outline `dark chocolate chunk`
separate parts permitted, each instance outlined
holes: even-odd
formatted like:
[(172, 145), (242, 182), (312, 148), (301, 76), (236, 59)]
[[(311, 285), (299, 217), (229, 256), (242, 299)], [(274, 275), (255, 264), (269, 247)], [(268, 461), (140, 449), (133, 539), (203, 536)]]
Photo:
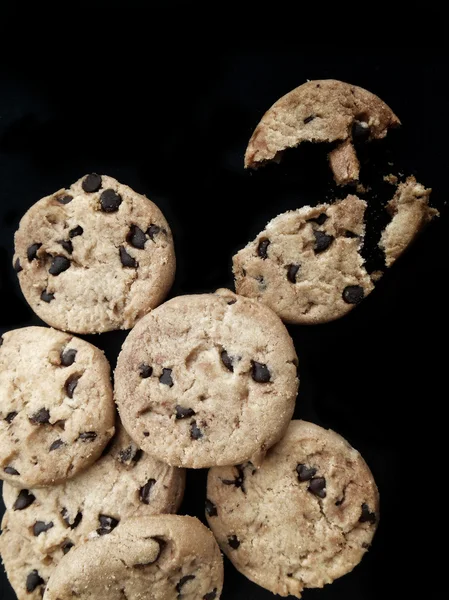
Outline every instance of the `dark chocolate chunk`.
[(77, 350), (75, 349), (64, 349), (61, 353), (60, 355), (61, 365), (66, 366), (64, 367), (71, 366), (75, 361)]
[(216, 506), (213, 502), (208, 499), (206, 499), (205, 504), (205, 509), (206, 513), (209, 517), (213, 517), (218, 516), (218, 514)]
[(78, 436), (77, 440), (86, 441), (90, 441), (88, 442), (95, 440), (97, 437), (97, 433), (92, 431), (87, 431), (89, 432), (83, 432)]
[(119, 246), (119, 253), (121, 262), (124, 267), (131, 268), (136, 268), (137, 266), (137, 262), (126, 250), (123, 246)]
[(5, 416), (5, 421), (9, 423), (10, 424), (14, 419), (17, 415), (18, 413), (14, 411), (11, 411), (13, 412), (8, 413), (6, 417)]
[(58, 242), (63, 248), (67, 253), (72, 254), (73, 250), (73, 245), (71, 241), (69, 240), (59, 240)]
[(321, 231), (316, 230), (312, 233), (314, 233), (315, 238), (315, 242), (314, 249), (315, 253), (320, 253), (326, 250), (331, 244), (334, 240), (334, 236), (328, 235)]
[(56, 450), (65, 445), (65, 441), (64, 443), (63, 440), (59, 439), (56, 439), (50, 446), (49, 451), (53, 451)]
[(306, 124), (307, 124), (314, 120), (315, 119), (315, 115), (311, 115), (303, 119), (303, 123)]
[(375, 513), (370, 511), (369, 506), (365, 503), (363, 503), (361, 507), (361, 515), (359, 519), (359, 522), (363, 523), (368, 521), (371, 525), (376, 523), (376, 515)]
[(40, 577), (38, 571), (36, 570), (32, 570), (28, 575), (26, 581), (26, 589), (28, 593), (30, 593), (34, 592), (37, 588), (38, 587), (45, 584), (44, 580)]
[(126, 239), (129, 244), (134, 247), (140, 249), (144, 249), (147, 239), (145, 233), (139, 227), (135, 225), (131, 225), (131, 227)]
[(73, 200), (73, 196), (66, 194), (66, 195), (58, 197), (57, 200), (60, 203), (64, 205), (68, 204), (69, 203)]
[(216, 600), (218, 590), (215, 587), (215, 589), (208, 593), (203, 597), (203, 600)]
[(198, 427), (196, 422), (195, 420), (191, 422), (190, 427), (190, 437), (195, 440), (197, 440), (203, 437), (203, 433), (202, 432)]
[(122, 199), (121, 195), (117, 193), (112, 189), (108, 189), (103, 191), (100, 197), (100, 202), (102, 211), (107, 213), (116, 212), (119, 208), (120, 204), (122, 203)]
[(346, 230), (345, 233), (345, 237), (348, 238), (357, 238), (360, 236), (349, 230)]
[(14, 468), (10, 466), (8, 466), (4, 468), (4, 472), (10, 475), (20, 475), (20, 473)]
[(316, 477), (311, 479), (308, 487), (308, 491), (321, 498), (326, 498), (326, 481), (324, 477)]
[(355, 143), (361, 143), (365, 142), (369, 139), (370, 135), (370, 128), (367, 123), (355, 120), (352, 125), (352, 138)]
[(266, 383), (270, 382), (271, 375), (269, 370), (265, 364), (260, 363), (256, 361), (251, 361), (252, 365), (251, 374), (252, 378), (255, 382), (262, 383)]
[(52, 528), (54, 526), (53, 522), (46, 523), (42, 521), (38, 521), (34, 524), (33, 529), (33, 535), (36, 537)]
[(150, 435), (148, 431), (143, 431), (144, 438), (145, 437), (149, 437), (149, 435)]
[(65, 383), (64, 388), (66, 393), (69, 398), (73, 398), (73, 395), (76, 388), (78, 384), (78, 382), (81, 376), (77, 374), (71, 374)]
[(153, 487), (156, 483), (156, 479), (149, 479), (145, 485), (141, 487), (139, 491), (139, 495), (141, 502), (148, 505), (150, 503), (150, 499), (151, 491)]
[(236, 535), (231, 535), (233, 536), (228, 537), (228, 542), (229, 546), (233, 549), (238, 549), (240, 545), (240, 541), (238, 539)]
[(82, 512), (78, 512), (73, 521), (71, 523), (69, 513), (67, 509), (63, 508), (61, 512), (61, 514), (62, 518), (69, 528), (74, 529), (81, 523), (83, 516)]
[(196, 414), (194, 410), (190, 408), (186, 408), (179, 405), (176, 405), (175, 409), (176, 411), (176, 419), (181, 419), (188, 418), (195, 415)]
[(324, 223), (328, 218), (328, 217), (325, 213), (321, 213), (319, 216), (314, 218), (308, 219), (308, 222), (313, 222), (319, 225), (323, 225)]
[(55, 297), (53, 293), (47, 292), (47, 290), (43, 290), (40, 297), (41, 299), (42, 300), (48, 303), (50, 303)]
[(18, 273), (22, 271), (23, 269), (20, 263), (20, 259), (18, 258), (17, 258), (14, 263), (14, 269), (16, 273)]
[(28, 247), (27, 252), (27, 257), (29, 262), (32, 262), (32, 260), (37, 259), (37, 253), (39, 249), (42, 245), (41, 243), (35, 243)]
[(113, 517), (106, 515), (99, 515), (100, 528), (96, 530), (99, 536), (103, 536), (101, 535), (106, 535), (112, 532), (114, 528), (118, 525), (119, 521)]
[(138, 448), (133, 445), (131, 445), (124, 449), (119, 452), (118, 459), (122, 464), (131, 463), (137, 464), (137, 463), (141, 458), (143, 453), (141, 449)]
[(29, 418), (30, 421), (35, 424), (45, 424), (49, 423), (50, 415), (49, 411), (45, 408), (42, 408), (30, 417)]
[(287, 266), (287, 279), (292, 283), (296, 283), (296, 276), (301, 265), (297, 264), (291, 264)]
[(139, 367), (139, 371), (140, 377), (145, 378), (147, 378), (151, 376), (153, 372), (153, 368), (150, 366), (146, 364), (142, 363)]
[(268, 258), (267, 253), (268, 247), (271, 243), (269, 239), (265, 238), (264, 238), (260, 240), (257, 249), (257, 255), (263, 259), (267, 259)]
[(174, 384), (171, 374), (172, 374), (172, 369), (167, 368), (163, 368), (162, 374), (159, 378), (160, 383), (167, 385), (171, 388)]
[(234, 370), (233, 364), (231, 358), (225, 350), (222, 350), (220, 354), (221, 360), (223, 364), (229, 371), (233, 372)]
[(49, 273), (54, 276), (57, 276), (68, 269), (71, 265), (71, 261), (65, 257), (61, 255), (57, 255), (52, 259), (51, 265), (49, 269)]
[(159, 551), (156, 557), (153, 561), (147, 563), (135, 564), (132, 566), (135, 568), (141, 569), (153, 564), (158, 561), (166, 544), (165, 540), (161, 538), (156, 536), (151, 538), (152, 539), (159, 544)]
[(311, 479), (316, 475), (317, 469), (312, 467), (309, 467), (304, 464), (298, 464), (296, 468), (296, 469), (298, 476), (299, 481), (302, 482), (307, 481)]
[(15, 502), (13, 506), (13, 510), (15, 511), (19, 510), (23, 510), (27, 508), (32, 505), (35, 500), (35, 496), (26, 489), (22, 489), (19, 493)]
[(64, 555), (68, 553), (74, 546), (74, 543), (69, 540), (67, 540), (61, 545), (61, 549)]
[(358, 304), (363, 300), (364, 296), (364, 290), (361, 286), (355, 285), (347, 286), (343, 291), (342, 297), (345, 302), (349, 304)]
[(162, 229), (158, 226), (157, 225), (151, 224), (147, 231), (148, 236), (150, 237), (153, 242), (154, 240), (154, 236), (158, 234), (161, 230)]
[(225, 485), (233, 485), (237, 488), (241, 488), (244, 493), (245, 493), (244, 482), (244, 470), (242, 466), (243, 465), (236, 465), (238, 466), (233, 467), (237, 469), (237, 475), (234, 480), (233, 478), (232, 480), (222, 479), (222, 483)]
[(82, 188), (85, 192), (90, 193), (96, 192), (101, 188), (102, 182), (101, 176), (95, 173), (87, 175), (84, 179), (82, 183)]
[(178, 598), (180, 598), (181, 594), (182, 587), (189, 581), (195, 579), (195, 576), (193, 575), (186, 575), (181, 578), (175, 588), (179, 595)]
[(84, 231), (82, 227), (78, 225), (79, 226), (77, 226), (69, 231), (69, 237), (72, 238), (82, 235)]

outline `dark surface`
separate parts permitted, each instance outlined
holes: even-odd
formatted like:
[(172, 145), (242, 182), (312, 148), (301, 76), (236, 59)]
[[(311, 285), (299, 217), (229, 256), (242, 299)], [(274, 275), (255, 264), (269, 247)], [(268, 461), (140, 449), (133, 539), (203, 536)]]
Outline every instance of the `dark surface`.
[[(59, 36), (60, 45), (31, 51), (24, 61), (10, 56), (0, 78), (0, 298), (0, 331), (41, 323), (24, 301), (12, 267), (13, 235), (22, 214), (37, 199), (70, 184), (87, 172), (107, 173), (152, 199), (161, 207), (173, 229), (179, 268), (171, 295), (209, 291), (231, 284), (231, 257), (273, 217), (286, 209), (324, 200), (329, 192), (329, 175), (320, 149), (290, 155), (283, 164), (253, 174), (243, 170), (243, 154), (248, 140), (261, 115), (276, 99), (309, 78), (337, 78), (368, 88), (387, 102), (401, 118), (404, 127), (388, 142), (408, 173), (416, 169), (421, 182), (434, 188), (433, 198), (440, 209), (446, 193), (448, 123), (446, 117), (448, 74), (443, 54), (405, 49), (360, 53), (328, 51), (218, 54), (179, 52), (174, 62), (163, 51), (150, 55), (138, 51), (129, 61), (116, 61), (110, 55), (102, 62), (68, 58), (62, 67), (52, 59), (70, 41)], [(290, 327), (300, 361), (301, 386), (295, 415), (335, 429), (359, 449), (373, 471), (381, 493), (381, 521), (372, 548), (355, 571), (321, 590), (305, 591), (305, 600), (377, 600), (384, 597), (438, 598), (443, 577), (435, 574), (432, 531), (446, 513), (443, 491), (427, 479), (442, 477), (443, 465), (439, 463), (441, 413), (447, 397), (444, 379), (448, 325), (447, 303), (448, 217), (446, 211), (434, 222), (363, 303), (342, 320), (316, 327)], [(227, 563), (223, 599), (266, 600), (274, 596), (246, 580)], [(206, 473), (190, 471), (182, 512), (203, 517)], [(126, 332), (85, 337), (105, 350), (113, 366)], [(14, 598), (4, 575), (0, 575), (1, 600)], [(382, 161), (389, 145), (369, 149)]]

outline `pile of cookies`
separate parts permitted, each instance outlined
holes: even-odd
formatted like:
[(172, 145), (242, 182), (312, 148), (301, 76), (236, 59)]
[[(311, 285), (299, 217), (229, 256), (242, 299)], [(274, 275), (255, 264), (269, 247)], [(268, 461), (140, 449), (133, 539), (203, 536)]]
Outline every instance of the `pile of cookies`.
[[(370, 545), (378, 523), (379, 499), (373, 476), (360, 454), (339, 435), (308, 422), (292, 420), (298, 388), (298, 359), (285, 323), (322, 323), (345, 315), (371, 291), (379, 275), (367, 272), (361, 252), (364, 240), (366, 201), (351, 193), (337, 201), (291, 211), (273, 219), (256, 239), (234, 257), (236, 290), (176, 297), (164, 303), (175, 276), (175, 255), (171, 230), (162, 213), (151, 201), (108, 176), (92, 174), (37, 202), (23, 217), (15, 237), (14, 265), (24, 296), (37, 315), (51, 327), (28, 327), (8, 332), (0, 338), (0, 467), (6, 511), (2, 524), (0, 551), (7, 574), (19, 600), (70, 600), (219, 599), (223, 585), (222, 550), (242, 574), (275, 594), (300, 596), (305, 587), (321, 587), (355, 568)], [(310, 81), (278, 101), (265, 115), (250, 140), (245, 159), (248, 168), (279, 159), (283, 151), (306, 141), (335, 143), (328, 159), (338, 185), (359, 184), (360, 170), (356, 146), (381, 137), (400, 122), (386, 104), (365, 90), (338, 81)], [(411, 178), (400, 184), (387, 208), (393, 216), (380, 241), (388, 268), (436, 211), (428, 206), (430, 191)], [(174, 515), (181, 505), (185, 483), (185, 468), (209, 468), (205, 511), (210, 530), (193, 517)], [(119, 354), (112, 387), (109, 363), (99, 349), (74, 334), (100, 333), (118, 329), (131, 329)]]

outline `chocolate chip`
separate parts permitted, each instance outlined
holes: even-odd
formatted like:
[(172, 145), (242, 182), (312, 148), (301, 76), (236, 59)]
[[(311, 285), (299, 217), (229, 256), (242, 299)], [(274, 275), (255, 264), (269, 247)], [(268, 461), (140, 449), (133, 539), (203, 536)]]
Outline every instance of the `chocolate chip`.
[(83, 516), (84, 515), (80, 512), (79, 511), (72, 522), (70, 520), (70, 516), (68, 510), (64, 507), (61, 512), (61, 516), (64, 521), (67, 525), (69, 527), (73, 530), (74, 529), (81, 523)]
[(147, 231), (148, 236), (150, 237), (153, 242), (154, 240), (154, 236), (157, 234), (161, 231), (161, 228), (159, 226), (152, 224), (151, 224)]
[(61, 365), (66, 366), (64, 367), (71, 366), (75, 361), (77, 350), (75, 349), (64, 349), (61, 353), (60, 355)]
[(69, 231), (69, 237), (72, 238), (82, 235), (84, 231), (82, 227), (78, 225), (79, 226), (77, 226)]
[(153, 368), (150, 366), (144, 363), (142, 363), (139, 367), (139, 373), (141, 378), (147, 378), (151, 376), (153, 372)]
[(314, 222), (318, 224), (319, 225), (323, 225), (324, 223), (328, 218), (328, 217), (325, 213), (321, 213), (318, 217), (313, 217), (315, 218), (308, 219), (308, 222)]
[(347, 286), (343, 291), (342, 297), (345, 302), (349, 304), (358, 304), (363, 300), (364, 296), (364, 290), (361, 286), (355, 285)]
[(334, 240), (334, 236), (328, 235), (321, 231), (314, 231), (315, 240), (315, 244), (314, 249), (315, 253), (320, 253), (326, 250), (331, 244)]
[(14, 263), (14, 269), (16, 273), (18, 273), (22, 271), (23, 269), (21, 266), (19, 257), (17, 258)]
[(101, 208), (103, 212), (111, 213), (117, 211), (122, 202), (122, 198), (120, 194), (116, 193), (113, 189), (108, 189), (101, 193), (100, 200)]
[(181, 419), (188, 418), (195, 415), (196, 414), (194, 410), (190, 408), (186, 408), (179, 405), (176, 405), (175, 409), (176, 411), (176, 419)]
[(141, 569), (153, 564), (158, 561), (160, 557), (163, 550), (166, 545), (166, 541), (163, 539), (159, 537), (156, 536), (151, 538), (152, 539), (159, 544), (159, 551), (156, 557), (153, 561), (145, 563), (135, 564), (132, 566), (135, 568)]
[(375, 513), (370, 511), (369, 506), (365, 503), (363, 503), (361, 507), (361, 515), (359, 519), (359, 522), (363, 523), (368, 521), (371, 525), (376, 523), (376, 515)]
[(223, 364), (229, 371), (233, 372), (234, 370), (233, 364), (231, 358), (225, 350), (222, 350), (220, 354), (221, 360)]
[(140, 460), (143, 454), (142, 450), (130, 444), (127, 448), (120, 451), (118, 457), (119, 462), (123, 464), (128, 464), (132, 462), (135, 464)]
[(4, 472), (10, 475), (20, 475), (20, 473), (14, 468), (10, 466), (8, 466), (4, 468)]
[(268, 257), (267, 254), (268, 247), (271, 243), (269, 239), (265, 238), (264, 238), (260, 240), (257, 248), (257, 252), (258, 256), (265, 260)]
[(361, 143), (365, 142), (369, 139), (370, 135), (370, 128), (367, 123), (355, 120), (352, 125), (352, 138), (355, 143)]
[(89, 432), (83, 432), (78, 436), (77, 440), (86, 441), (90, 441), (88, 442), (95, 440), (97, 437), (97, 433), (92, 431), (87, 431)]
[(50, 268), (49, 269), (49, 273), (54, 276), (57, 276), (68, 269), (71, 265), (71, 261), (64, 256), (60, 255), (56, 255), (58, 256), (53, 257)]
[(27, 252), (27, 257), (29, 262), (33, 261), (33, 260), (37, 259), (37, 253), (39, 249), (42, 245), (41, 243), (35, 243), (28, 247)]
[(364, 542), (363, 541), (362, 546), (364, 549), (368, 549), (370, 548), (370, 544), (366, 542)]
[(139, 495), (141, 502), (148, 505), (150, 503), (150, 499), (151, 491), (153, 487), (156, 483), (156, 479), (149, 479), (145, 485), (141, 487), (139, 491)]
[(5, 421), (9, 423), (10, 424), (14, 419), (17, 415), (18, 413), (14, 411), (11, 411), (13, 412), (8, 413), (6, 417), (5, 416)]
[(176, 591), (177, 591), (179, 595), (178, 598), (179, 598), (181, 594), (181, 590), (184, 585), (189, 581), (195, 579), (195, 576), (193, 575), (186, 575), (181, 578), (176, 586)]
[(30, 421), (35, 424), (45, 424), (49, 423), (50, 415), (49, 411), (45, 408), (42, 408), (29, 418)]
[(237, 476), (236, 478), (231, 480), (223, 479), (222, 478), (222, 483), (225, 485), (233, 485), (237, 488), (241, 488), (244, 493), (245, 493), (244, 482), (244, 476), (245, 478), (244, 471), (242, 465), (238, 465), (234, 467), (237, 469)]
[(71, 241), (69, 240), (59, 240), (58, 242), (63, 248), (67, 253), (72, 254), (73, 250), (73, 246)]
[(236, 535), (231, 535), (233, 536), (228, 537), (228, 542), (229, 546), (233, 549), (238, 549), (240, 545), (240, 541), (238, 539)]
[(213, 502), (208, 499), (206, 499), (205, 504), (205, 509), (206, 513), (209, 517), (213, 517), (218, 516), (218, 514), (216, 506)]
[(360, 236), (349, 230), (346, 230), (345, 233), (345, 237), (348, 238), (357, 238)]
[(307, 481), (313, 478), (317, 471), (317, 469), (312, 467), (309, 467), (304, 464), (298, 464), (296, 468), (296, 469), (298, 476), (299, 481), (302, 482)]
[(159, 378), (160, 383), (167, 385), (171, 388), (174, 384), (171, 374), (172, 374), (172, 370), (168, 368), (163, 368), (162, 374)]
[(308, 491), (321, 498), (326, 498), (326, 481), (324, 477), (316, 477), (311, 479), (308, 487)]
[(73, 395), (76, 388), (78, 384), (79, 378), (80, 380), (80, 375), (75, 374), (71, 374), (65, 383), (64, 387), (66, 394), (69, 398), (73, 398)]
[(67, 540), (61, 545), (61, 549), (64, 555), (65, 555), (74, 547), (74, 543), (69, 540)]
[(73, 196), (72, 196), (68, 194), (57, 198), (57, 201), (62, 204), (65, 205), (69, 203), (73, 200)]
[(149, 432), (147, 431), (143, 431), (144, 438), (145, 437), (149, 437)]
[(287, 279), (292, 283), (296, 283), (296, 276), (301, 265), (297, 264), (291, 264), (287, 266)]
[(65, 445), (65, 443), (60, 439), (56, 439), (51, 445), (49, 449), (49, 451), (53, 451), (56, 450)]
[(215, 587), (213, 591), (208, 593), (203, 597), (203, 600), (215, 600), (217, 596), (217, 592), (219, 591)]
[(106, 535), (112, 532), (118, 524), (119, 522), (118, 520), (110, 516), (104, 515), (99, 515), (99, 520), (101, 527), (96, 530), (99, 536)]
[(38, 570), (34, 570), (28, 574), (26, 581), (26, 589), (28, 593), (31, 593), (35, 591), (37, 587), (38, 587), (45, 584), (44, 580), (39, 576)]
[(42, 521), (38, 521), (34, 524), (33, 529), (33, 535), (36, 537), (52, 528), (54, 526), (53, 522), (46, 523)]
[(134, 247), (140, 249), (144, 249), (147, 239), (145, 233), (139, 227), (135, 225), (131, 225), (131, 227), (126, 239), (129, 244)]
[(15, 511), (19, 510), (23, 510), (29, 507), (36, 500), (35, 496), (26, 489), (22, 489), (19, 493), (15, 502), (13, 506), (13, 510)]
[(197, 424), (195, 420), (191, 422), (190, 427), (190, 437), (195, 440), (197, 440), (203, 437), (203, 433), (202, 432), (197, 426)]
[(309, 116), (305, 118), (304, 118), (303, 122), (304, 124), (308, 124), (309, 123), (315, 119), (315, 115), (311, 115)]
[(46, 291), (48, 290), (43, 290), (40, 297), (41, 299), (42, 300), (48, 303), (50, 303), (55, 297), (53, 293), (50, 293)]
[(262, 383), (266, 383), (270, 382), (271, 375), (266, 365), (255, 361), (251, 361), (252, 365), (251, 374), (252, 378), (255, 382)]
[(96, 192), (100, 189), (102, 184), (102, 180), (101, 176), (95, 173), (87, 175), (84, 179), (82, 183), (82, 188), (85, 192), (90, 193)]
[(135, 259), (129, 254), (123, 246), (119, 246), (119, 253), (121, 262), (124, 267), (131, 268), (135, 268), (137, 267), (137, 263)]

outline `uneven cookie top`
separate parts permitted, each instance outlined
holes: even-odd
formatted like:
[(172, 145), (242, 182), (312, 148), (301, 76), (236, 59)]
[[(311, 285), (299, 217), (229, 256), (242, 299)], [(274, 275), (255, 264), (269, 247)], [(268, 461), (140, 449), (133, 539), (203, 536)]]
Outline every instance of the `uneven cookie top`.
[(221, 548), (239, 571), (256, 583), (281, 596), (293, 595), (300, 598), (302, 590), (307, 587), (320, 587), (351, 571), (359, 562), (371, 543), (378, 522), (378, 493), (372, 474), (360, 454), (338, 434), (304, 421), (292, 421), (284, 438), (268, 452), (259, 470), (250, 463), (233, 467), (214, 468), (209, 471), (206, 510), (206, 516)]
[(373, 289), (373, 284), (364, 266), (364, 260), (360, 252), (365, 231), (364, 218), (366, 202), (353, 195), (349, 195), (344, 199), (331, 204), (323, 204), (312, 208), (308, 206), (282, 214), (273, 219), (257, 237), (233, 257), (233, 269), (237, 294), (259, 300), (270, 307), (285, 321), (291, 323), (317, 323), (330, 321), (346, 314)]
[(78, 547), (62, 560), (50, 579), (43, 600), (70, 600), (74, 597), (84, 600), (95, 598), (95, 600), (142, 600), (146, 598), (157, 600), (219, 600), (223, 583), (223, 564), (221, 554), (211, 532), (195, 518), (169, 515), (161, 515), (129, 520), (118, 526), (110, 536), (90, 541)]
[(126, 339), (119, 357), (115, 374), (115, 396), (123, 424), (131, 436), (142, 449), (172, 465), (199, 468), (215, 465), (235, 464), (261, 455), (282, 436), (292, 416), (298, 387), (296, 354), (291, 338), (279, 318), (265, 306), (224, 290), (217, 295), (207, 294), (177, 297), (162, 305), (138, 322)]
[(27, 301), (40, 318), (56, 328), (81, 333), (94, 333), (117, 329), (129, 329), (143, 315), (163, 301), (173, 282), (175, 271), (175, 257), (172, 237), (168, 224), (158, 207), (148, 199), (110, 177), (91, 174), (74, 183), (68, 190), (62, 190), (40, 200), (28, 210), (22, 219), (15, 235), (14, 267), (18, 275), (21, 288)]
[(56, 484), (73, 476), (93, 463), (99, 456), (114, 432), (115, 409), (112, 394), (109, 364), (102, 351), (90, 344), (69, 334), (43, 327), (27, 327), (4, 333), (0, 350), (0, 477), (16, 486), (32, 487)]
[(170, 467), (158, 461), (139, 449), (120, 426), (109, 451), (89, 469), (63, 484), (47, 488), (31, 489), (17, 489), (5, 483), (3, 489), (3, 497), (7, 509), (2, 524), (3, 531), (0, 540), (0, 551), (10, 581), (19, 599), (39, 600), (47, 582), (59, 562), (72, 548), (89, 539), (108, 535), (125, 519), (169, 512), (176, 512), (181, 502), (184, 489), (185, 475), (183, 470)]

